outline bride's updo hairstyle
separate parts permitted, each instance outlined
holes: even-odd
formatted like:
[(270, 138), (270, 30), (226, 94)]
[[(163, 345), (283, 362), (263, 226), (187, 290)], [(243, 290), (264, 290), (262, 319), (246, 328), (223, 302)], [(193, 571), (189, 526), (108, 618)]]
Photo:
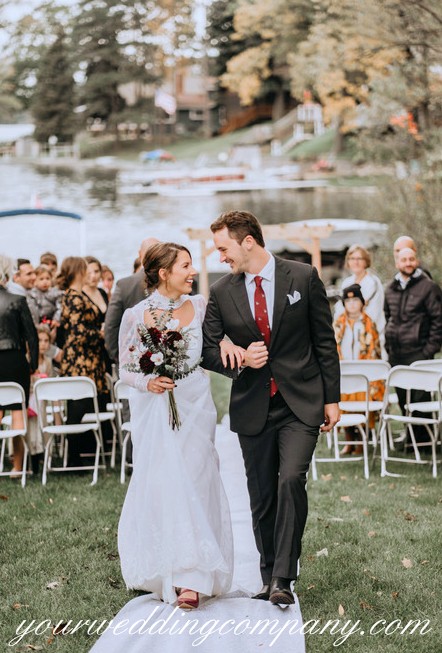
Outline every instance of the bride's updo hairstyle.
[(62, 290), (67, 290), (74, 281), (78, 274), (86, 274), (87, 268), (87, 264), (84, 258), (80, 257), (71, 256), (64, 259), (61, 265), (61, 268), (56, 280), (58, 287)]
[(172, 270), (180, 252), (185, 251), (191, 256), (190, 252), (185, 246), (170, 242), (166, 243), (157, 243), (148, 248), (143, 259), (143, 265), (145, 273), (146, 284), (148, 295), (158, 288), (162, 280), (159, 275), (159, 271), (162, 269), (168, 272)]

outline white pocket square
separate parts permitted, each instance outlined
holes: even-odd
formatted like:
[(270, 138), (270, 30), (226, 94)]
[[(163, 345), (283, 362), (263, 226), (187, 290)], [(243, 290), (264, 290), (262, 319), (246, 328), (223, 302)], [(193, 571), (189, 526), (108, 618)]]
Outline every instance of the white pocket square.
[(292, 295), (289, 294), (287, 295), (290, 305), (292, 305), (297, 302), (301, 299), (301, 294), (298, 292), (300, 291), (295, 290)]

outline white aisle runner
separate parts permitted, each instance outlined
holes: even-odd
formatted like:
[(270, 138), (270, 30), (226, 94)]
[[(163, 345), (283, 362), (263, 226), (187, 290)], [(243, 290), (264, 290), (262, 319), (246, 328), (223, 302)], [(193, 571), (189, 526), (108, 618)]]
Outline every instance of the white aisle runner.
[(194, 650), (203, 653), (261, 653), (265, 651), (277, 653), (305, 653), (304, 635), (300, 632), (302, 625), (302, 618), (297, 599), (295, 605), (281, 608), (264, 601), (254, 600), (249, 597), (260, 588), (259, 559), (256, 549), (251, 525), (250, 508), (242, 457), (237, 437), (224, 424), (217, 427), (216, 444), (220, 459), (221, 473), (230, 505), (233, 527), (235, 563), (232, 590), (227, 596), (206, 599), (196, 611), (183, 611), (159, 600), (156, 594), (143, 595), (129, 601), (113, 619), (109, 626), (89, 653), (189, 653)]

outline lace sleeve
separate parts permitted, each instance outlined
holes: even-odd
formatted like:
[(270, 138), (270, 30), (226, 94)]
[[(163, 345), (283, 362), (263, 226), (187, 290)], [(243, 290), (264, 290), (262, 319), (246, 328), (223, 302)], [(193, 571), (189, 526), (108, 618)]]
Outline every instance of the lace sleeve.
[(201, 324), (203, 323), (205, 315), (206, 309), (206, 302), (205, 298), (201, 295), (195, 295), (193, 298), (193, 302), (196, 315)]
[(131, 350), (133, 347), (138, 350), (139, 338), (137, 331), (137, 327), (138, 321), (136, 315), (132, 309), (128, 309), (124, 312), (119, 333), (119, 375), (121, 380), (125, 383), (133, 387), (142, 392), (148, 392), (147, 387), (148, 381), (155, 375), (145, 375), (140, 372), (136, 372), (128, 371), (126, 367), (128, 364), (133, 362), (131, 358)]

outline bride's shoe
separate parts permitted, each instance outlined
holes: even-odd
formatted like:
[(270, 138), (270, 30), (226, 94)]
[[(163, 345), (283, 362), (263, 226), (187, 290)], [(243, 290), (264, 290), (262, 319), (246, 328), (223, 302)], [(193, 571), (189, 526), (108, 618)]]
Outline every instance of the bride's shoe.
[(199, 604), (199, 593), (190, 589), (182, 589), (178, 597), (177, 606), (182, 609), (186, 609), (189, 610), (193, 609), (198, 608)]

